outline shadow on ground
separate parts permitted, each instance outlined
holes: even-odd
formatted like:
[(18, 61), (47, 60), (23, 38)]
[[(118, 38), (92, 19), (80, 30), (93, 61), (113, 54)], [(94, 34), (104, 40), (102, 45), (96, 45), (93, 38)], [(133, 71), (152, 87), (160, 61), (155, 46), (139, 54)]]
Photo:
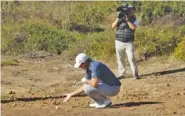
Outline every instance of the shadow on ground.
[[(1, 103), (4, 104), (12, 102), (20, 101), (27, 102), (36, 101), (41, 100), (54, 99), (61, 99), (65, 97), (65, 95), (60, 95), (62, 96), (56, 96), (42, 97), (34, 97), (22, 98), (18, 98), (6, 100), (1, 100)], [(82, 97), (87, 96), (83, 94), (81, 95), (77, 95), (73, 97)]]
[(111, 108), (115, 108), (126, 107), (130, 107), (143, 105), (156, 104), (160, 104), (164, 102), (128, 102), (126, 103), (114, 104), (109, 107)]
[(158, 72), (155, 72), (147, 74), (140, 75), (140, 77), (151, 76), (151, 75), (158, 76), (163, 75), (176, 73), (181, 72), (185, 72), (185, 67), (183, 68), (171, 70), (162, 71)]

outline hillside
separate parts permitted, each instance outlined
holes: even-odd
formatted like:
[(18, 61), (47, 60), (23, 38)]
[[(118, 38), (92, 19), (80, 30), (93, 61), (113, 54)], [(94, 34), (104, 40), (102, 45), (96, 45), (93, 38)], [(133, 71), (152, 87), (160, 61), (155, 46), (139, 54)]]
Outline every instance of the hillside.
[[(111, 23), (116, 19), (116, 7), (126, 2), (102, 2), (98, 1), (92, 2), (84, 2), (46, 1), (38, 1), (40, 2), (32, 1), (27, 2), (25, 1), (2, 1), (1, 4), (2, 8), (1, 13), (2, 16), (1, 21), (2, 55), (19, 55), (41, 51), (59, 55), (67, 52), (68, 56), (72, 57), (78, 53), (86, 51), (90, 56), (105, 60), (114, 59), (111, 54), (115, 54), (114, 41), (115, 37), (115, 33), (113, 29), (111, 29)], [(131, 1), (127, 3), (134, 5), (136, 8), (136, 15), (140, 21), (140, 25), (136, 32), (136, 52), (139, 60), (146, 57), (166, 55), (171, 56), (171, 58), (184, 60), (185, 53), (184, 49), (185, 25), (185, 3), (182, 1), (156, 2), (158, 1), (145, 2), (139, 1), (137, 2)]]

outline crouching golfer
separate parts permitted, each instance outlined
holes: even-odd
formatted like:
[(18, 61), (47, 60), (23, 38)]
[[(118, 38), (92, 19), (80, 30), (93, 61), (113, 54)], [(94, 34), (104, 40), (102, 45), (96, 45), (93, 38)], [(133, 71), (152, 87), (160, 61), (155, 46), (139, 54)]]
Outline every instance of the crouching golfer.
[(95, 102), (89, 105), (91, 107), (100, 108), (104, 108), (112, 104), (111, 100), (107, 97), (114, 96), (115, 96), (119, 93), (121, 84), (120, 82), (109, 68), (104, 64), (103, 63), (91, 60), (86, 54), (82, 53), (81, 53), (77, 55), (76, 60), (76, 64), (73, 66), (76, 68), (81, 68), (85, 70), (85, 76), (81, 81), (83, 82), (83, 86), (79, 89), (73, 92), (65, 94), (66, 97), (65, 97), (63, 102), (65, 102), (69, 100), (72, 96), (79, 94), (83, 92), (93, 99), (94, 101)]

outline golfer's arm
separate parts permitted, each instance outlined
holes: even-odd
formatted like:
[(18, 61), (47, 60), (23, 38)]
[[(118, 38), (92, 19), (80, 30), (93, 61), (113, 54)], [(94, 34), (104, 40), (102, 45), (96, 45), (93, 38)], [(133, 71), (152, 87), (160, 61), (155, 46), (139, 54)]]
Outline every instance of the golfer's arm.
[(84, 86), (81, 87), (77, 90), (73, 92), (69, 93), (71, 94), (71, 96), (77, 95), (83, 92), (84, 92), (83, 87)]
[(96, 76), (96, 78), (92, 78), (91, 80), (86, 80), (86, 83), (90, 85), (91, 85), (91, 86), (96, 88), (98, 85), (99, 80)]

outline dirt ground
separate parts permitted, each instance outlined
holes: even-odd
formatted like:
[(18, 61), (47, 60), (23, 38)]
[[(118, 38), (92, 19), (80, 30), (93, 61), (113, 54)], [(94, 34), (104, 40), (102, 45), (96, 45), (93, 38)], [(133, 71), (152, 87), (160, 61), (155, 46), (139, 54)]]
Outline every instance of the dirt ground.
[[(122, 84), (120, 93), (116, 96), (111, 98), (113, 103), (112, 106), (104, 109), (89, 108), (87, 104), (91, 103), (91, 99), (85, 96), (73, 97), (69, 102), (65, 103), (62, 102), (63, 99), (61, 95), (67, 92), (73, 91), (81, 85), (80, 79), (83, 77), (83, 70), (79, 69), (74, 69), (73, 66), (74, 62), (70, 60), (70, 62), (60, 56), (56, 57), (40, 58), (32, 59), (20, 58), (18, 66), (7, 66), (1, 67), (1, 111), (2, 116), (111, 116), (179, 116), (185, 116), (185, 62), (173, 61), (169, 60), (165, 58), (153, 58), (149, 60), (139, 63), (139, 71), (142, 79), (138, 80), (134, 80), (130, 77), (121, 80)], [(116, 66), (108, 65), (114, 72), (116, 75)]]

